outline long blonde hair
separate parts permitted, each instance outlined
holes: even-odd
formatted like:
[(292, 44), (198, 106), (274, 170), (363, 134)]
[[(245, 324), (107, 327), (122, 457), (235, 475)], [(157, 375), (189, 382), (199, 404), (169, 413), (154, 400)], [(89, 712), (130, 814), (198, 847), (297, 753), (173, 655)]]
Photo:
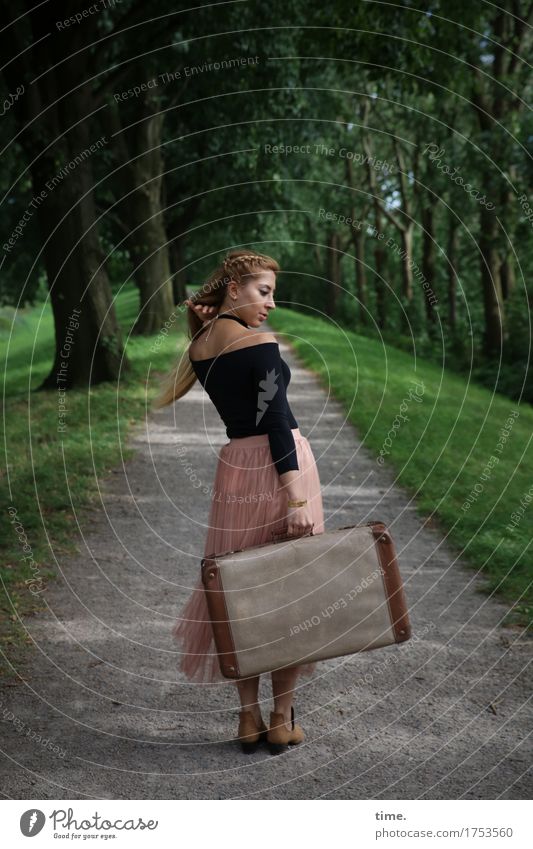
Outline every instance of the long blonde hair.
[[(247, 282), (249, 277), (268, 269), (278, 274), (280, 268), (276, 260), (266, 255), (242, 250), (233, 250), (228, 253), (221, 264), (212, 272), (200, 290), (191, 296), (190, 300), (204, 305), (220, 307), (225, 298), (227, 284), (233, 280), (241, 285)], [(178, 362), (163, 379), (161, 392), (153, 404), (156, 409), (163, 407), (182, 397), (192, 388), (197, 378), (188, 356), (188, 347)], [(196, 314), (191, 307), (187, 305), (187, 317), (189, 338), (192, 342), (204, 326), (204, 322)]]

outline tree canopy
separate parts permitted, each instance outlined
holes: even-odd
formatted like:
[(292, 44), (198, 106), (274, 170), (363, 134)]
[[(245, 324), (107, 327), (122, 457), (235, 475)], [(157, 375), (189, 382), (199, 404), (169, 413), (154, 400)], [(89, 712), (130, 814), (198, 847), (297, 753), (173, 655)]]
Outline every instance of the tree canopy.
[(48, 296), (54, 312), (57, 354), (44, 388), (52, 388), (61, 365), (61, 346), (75, 310), (80, 324), (68, 373), (68, 387), (115, 379), (127, 364), (112, 294), (120, 286), (137, 287), (140, 302), (134, 333), (154, 334), (227, 249), (241, 244), (276, 256), (283, 269), (277, 292), (282, 303), (369, 335), (380, 334), (391, 344), (410, 348), (415, 337), (419, 352), (489, 383), (514, 398), (533, 399), (529, 362), (533, 207), (528, 191), (532, 183), (530, 91), (533, 2), (505, 4), (427, 0), (422, 9), (411, 2), (310, 4), (234, 0), (184, 9), (174, 3), (107, 0), (88, 5), (74, 0), (39, 4), (16, 0), (2, 6), (2, 172), (0, 296), (3, 304), (20, 305)]

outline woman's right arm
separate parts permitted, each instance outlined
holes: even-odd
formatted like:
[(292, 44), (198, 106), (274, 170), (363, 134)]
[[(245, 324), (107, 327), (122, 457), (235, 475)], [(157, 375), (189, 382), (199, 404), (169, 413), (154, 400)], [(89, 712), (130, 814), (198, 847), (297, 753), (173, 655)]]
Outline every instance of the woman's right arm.
[[(287, 506), (287, 534), (290, 536), (300, 536), (309, 532), (312, 530), (313, 519), (309, 502), (300, 507), (291, 507)], [(282, 487), (287, 493), (288, 500), (304, 501), (306, 497), (301, 486), (301, 471), (292, 470), (279, 475), (280, 482)]]
[(298, 470), (291, 470), (279, 475), (281, 487), (286, 493), (289, 500), (303, 500), (306, 496), (302, 494), (301, 479), (301, 472)]
[[(280, 484), (288, 500), (305, 500), (298, 461), (295, 442), (287, 415), (287, 403), (279, 345), (272, 334), (265, 335), (265, 341), (273, 341), (275, 345), (259, 344), (250, 347), (250, 355), (254, 385), (257, 396), (257, 420), (261, 420), (268, 433), (272, 457), (279, 475)], [(292, 536), (300, 536), (312, 530), (312, 516), (309, 503), (299, 507), (291, 507), (287, 504), (287, 535)]]

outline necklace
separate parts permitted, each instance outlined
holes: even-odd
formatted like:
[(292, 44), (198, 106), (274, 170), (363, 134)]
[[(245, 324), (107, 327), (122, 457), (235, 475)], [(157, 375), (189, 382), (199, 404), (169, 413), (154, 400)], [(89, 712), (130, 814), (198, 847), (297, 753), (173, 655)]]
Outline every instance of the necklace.
[(225, 318), (232, 319), (237, 321), (245, 327), (248, 328), (247, 324), (244, 320), (237, 316), (228, 313), (224, 313), (215, 317), (212, 321), (211, 327), (209, 329), (205, 337), (204, 342), (206, 342), (208, 338), (213, 326), (215, 321), (221, 318)]

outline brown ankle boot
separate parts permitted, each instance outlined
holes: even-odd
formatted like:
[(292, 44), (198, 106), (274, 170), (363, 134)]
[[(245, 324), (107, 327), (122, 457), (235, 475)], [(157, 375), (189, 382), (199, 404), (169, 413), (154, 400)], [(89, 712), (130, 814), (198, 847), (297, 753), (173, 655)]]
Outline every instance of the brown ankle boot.
[(240, 742), (242, 750), (247, 753), (251, 753), (256, 750), (260, 742), (266, 739), (267, 733), (267, 729), (262, 719), (258, 727), (251, 711), (241, 710), (239, 718), (238, 738)]
[(267, 743), (271, 754), (278, 754), (287, 750), (289, 746), (301, 743), (305, 738), (302, 728), (294, 723), (294, 708), (291, 706), (291, 722), (292, 728), (289, 732), (285, 726), (285, 720), (283, 714), (274, 712), (270, 713), (270, 727), (267, 734)]

